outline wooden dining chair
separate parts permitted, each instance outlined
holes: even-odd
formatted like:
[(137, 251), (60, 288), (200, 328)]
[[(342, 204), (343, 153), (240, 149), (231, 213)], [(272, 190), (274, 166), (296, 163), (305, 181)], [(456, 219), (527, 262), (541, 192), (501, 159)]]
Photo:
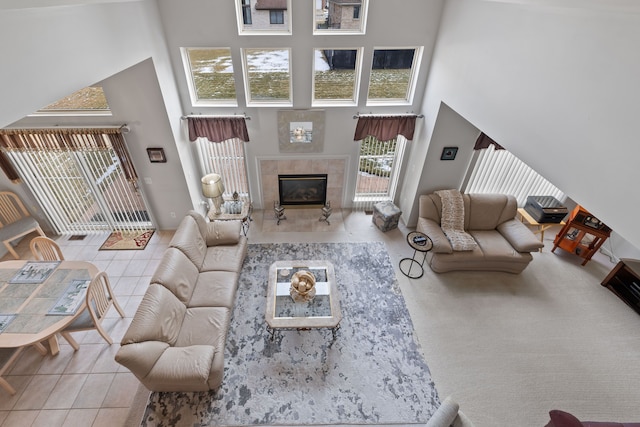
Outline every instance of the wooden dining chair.
[(5, 373), (10, 369), (13, 364), (18, 358), (23, 351), (24, 347), (20, 347), (16, 348), (0, 348), (0, 387), (6, 390), (10, 395), (14, 395), (17, 391), (1, 376)]
[(20, 259), (20, 257), (11, 244), (12, 241), (32, 232), (36, 231), (42, 236), (46, 235), (38, 223), (30, 214), (17, 194), (9, 191), (0, 191), (0, 241), (2, 241), (8, 251), (12, 254), (15, 259)]
[(32, 254), (36, 260), (47, 261), (61, 261), (65, 259), (61, 249), (55, 241), (50, 238), (43, 236), (36, 236), (30, 242), (30, 249)]
[(75, 332), (96, 329), (103, 338), (111, 345), (113, 341), (103, 327), (102, 322), (110, 307), (113, 305), (121, 317), (125, 317), (124, 312), (114, 297), (112, 289), (106, 272), (102, 271), (92, 280), (88, 287), (86, 297), (86, 309), (68, 326), (60, 333), (77, 352), (79, 345), (69, 333)]

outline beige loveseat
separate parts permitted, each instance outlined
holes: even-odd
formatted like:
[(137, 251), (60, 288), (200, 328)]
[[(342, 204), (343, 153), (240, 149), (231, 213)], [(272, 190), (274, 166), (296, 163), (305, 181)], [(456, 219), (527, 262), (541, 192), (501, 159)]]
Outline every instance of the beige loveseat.
[(228, 221), (206, 222), (202, 215), (192, 210), (180, 223), (155, 273), (116, 355), (116, 361), (126, 367), (151, 391), (204, 391), (217, 388), (221, 384), (223, 376), (223, 356), (228, 328), (235, 300), (239, 276), (247, 251), (247, 238), (240, 235), (241, 221)]
[(427, 254), (427, 261), (433, 271), (440, 273), (458, 270), (479, 271), (502, 271), (516, 274), (522, 272), (533, 258), (531, 253), (544, 246), (528, 227), (516, 219), (517, 203), (513, 196), (501, 194), (462, 194), (464, 209), (464, 231), (471, 235), (477, 244), (473, 250), (454, 251), (448, 239), (441, 228), (442, 214), (442, 201), (439, 195), (433, 193), (419, 197), (419, 217), (416, 230), (429, 236), (435, 246)]

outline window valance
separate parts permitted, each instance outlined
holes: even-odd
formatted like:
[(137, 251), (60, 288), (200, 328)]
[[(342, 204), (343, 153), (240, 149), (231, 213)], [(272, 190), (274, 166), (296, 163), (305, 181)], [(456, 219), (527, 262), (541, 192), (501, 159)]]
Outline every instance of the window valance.
[(362, 116), (358, 118), (354, 138), (355, 141), (361, 140), (368, 136), (373, 136), (381, 141), (387, 141), (395, 138), (399, 135), (403, 135), (408, 140), (412, 140), (415, 128), (416, 116), (411, 114), (410, 116)]
[(478, 137), (474, 146), (474, 150), (478, 150), (487, 148), (491, 145), (494, 145), (494, 149), (497, 150), (504, 150), (504, 147), (503, 147), (485, 134), (484, 133), (480, 133)]
[(245, 118), (241, 117), (187, 117), (189, 140), (194, 141), (199, 137), (203, 137), (212, 142), (220, 142), (231, 139), (237, 138), (248, 143), (249, 139)]
[(137, 180), (137, 174), (130, 157), (120, 128), (76, 128), (60, 129), (6, 129), (0, 130), (0, 167), (11, 181), (18, 181), (19, 177), (4, 151), (9, 150), (71, 151), (105, 149), (112, 148), (120, 161), (127, 180), (132, 181)]

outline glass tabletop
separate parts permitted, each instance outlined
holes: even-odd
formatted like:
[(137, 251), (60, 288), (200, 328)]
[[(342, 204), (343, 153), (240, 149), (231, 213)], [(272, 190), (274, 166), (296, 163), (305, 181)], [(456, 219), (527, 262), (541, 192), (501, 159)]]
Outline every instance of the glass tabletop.
[[(310, 261), (277, 261), (270, 267), (267, 297), (266, 320), (270, 328), (336, 328), (342, 317), (341, 315), (334, 268), (330, 262), (309, 260)], [(308, 301), (295, 301), (290, 294), (291, 280), (294, 274), (302, 269), (311, 272), (314, 276), (316, 281), (315, 288), (316, 295)]]
[[(285, 266), (276, 269), (275, 307), (274, 318), (301, 317), (321, 317), (331, 316), (331, 289), (328, 282), (328, 275), (327, 268), (322, 266), (313, 268), (304, 266), (290, 267)], [(290, 294), (291, 279), (294, 273), (305, 269), (314, 275), (316, 282), (315, 288), (316, 294), (314, 298), (306, 302), (295, 302)]]

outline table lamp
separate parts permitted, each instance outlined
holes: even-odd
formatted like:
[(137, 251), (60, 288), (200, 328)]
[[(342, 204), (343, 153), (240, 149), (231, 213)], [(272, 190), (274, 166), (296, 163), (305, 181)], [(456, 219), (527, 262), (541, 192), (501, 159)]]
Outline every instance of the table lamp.
[(221, 206), (223, 202), (223, 195), (225, 190), (222, 178), (219, 174), (214, 173), (203, 176), (201, 181), (202, 185), (202, 192), (204, 196), (211, 199), (215, 208), (215, 214), (217, 215), (221, 214)]

